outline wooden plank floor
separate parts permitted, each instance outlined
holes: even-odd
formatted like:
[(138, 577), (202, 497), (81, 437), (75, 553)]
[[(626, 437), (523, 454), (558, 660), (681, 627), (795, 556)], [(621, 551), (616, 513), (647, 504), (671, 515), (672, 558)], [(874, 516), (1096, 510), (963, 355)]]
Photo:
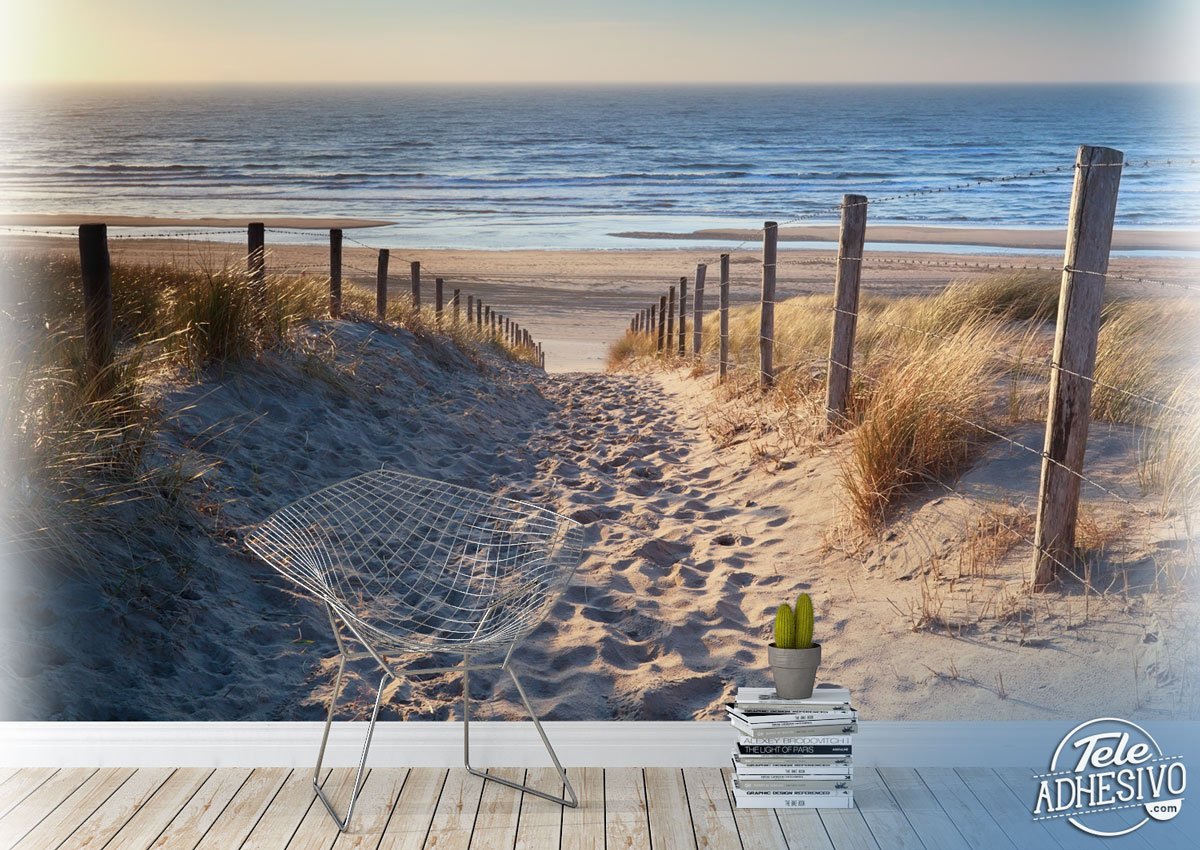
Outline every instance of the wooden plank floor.
[[(1019, 850), (1098, 848), (1194, 847), (1176, 824), (1153, 824), (1121, 839), (1094, 839), (1060, 822), (1034, 822), (1029, 812), (1033, 770), (860, 768), (855, 776), (854, 810), (734, 810), (728, 770), (655, 768), (571, 769), (569, 773), (581, 800), (574, 810), (482, 780), (460, 769), (373, 769), (366, 776), (350, 833), (340, 834), (312, 792), (310, 771), (277, 769), (103, 769), (29, 769), (0, 771), (0, 850), (103, 850), (251, 850), (640, 850)], [(557, 795), (563, 790), (554, 770), (501, 768), (495, 774)], [(325, 771), (321, 785), (343, 811), (354, 778), (350, 769)]]

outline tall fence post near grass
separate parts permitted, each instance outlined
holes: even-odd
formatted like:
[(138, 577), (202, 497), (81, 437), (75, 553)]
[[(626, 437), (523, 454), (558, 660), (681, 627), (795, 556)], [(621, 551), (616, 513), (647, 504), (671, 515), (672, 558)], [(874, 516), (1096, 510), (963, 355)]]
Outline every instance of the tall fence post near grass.
[(388, 266), (390, 253), (388, 249), (379, 249), (378, 254), (377, 271), (376, 310), (378, 318), (382, 319), (386, 318), (388, 295), (387, 289), (388, 277)]
[(729, 353), (729, 317), (730, 255), (726, 253), (720, 256), (719, 305), (719, 379), (724, 380), (726, 376)]
[(650, 318), (648, 328), (648, 332), (652, 335), (654, 334), (658, 323), (658, 309), (657, 305), (652, 304), (649, 310), (649, 314)]
[(476, 299), (476, 322), (477, 330), (481, 333), (483, 329), (483, 303), (481, 299)]
[(112, 362), (114, 352), (113, 329), (113, 303), (110, 259), (107, 238), (107, 226), (103, 224), (85, 224), (79, 226), (78, 233), (84, 314), (84, 345), (88, 366), (94, 376), (101, 374)]
[(435, 277), (435, 316), (440, 321), (443, 311), (443, 291), (444, 282), (442, 277)]
[(660, 296), (658, 308), (657, 339), (657, 351), (661, 354), (664, 350), (664, 341), (665, 323), (667, 311), (667, 296)]
[(764, 223), (762, 273), (762, 283), (759, 344), (760, 351), (759, 386), (764, 389), (772, 387), (775, 377), (773, 359), (775, 323), (774, 318), (778, 227), (776, 222), (770, 221)]
[(341, 313), (342, 279), (342, 251), (343, 233), (341, 229), (330, 229), (330, 316), (335, 319), (340, 318)]
[(473, 321), (474, 311), (474, 296), (469, 294), (468, 293), (466, 308), (466, 320), (468, 325)]
[(678, 354), (682, 357), (686, 353), (687, 321), (687, 280), (686, 276), (681, 276), (679, 286), (678, 338), (677, 343)]
[(695, 358), (699, 357), (701, 350), (702, 340), (703, 307), (706, 270), (706, 264), (701, 263), (697, 265), (693, 299), (693, 337), (692, 352)]
[(666, 340), (664, 353), (669, 356), (674, 347), (675, 322), (677, 291), (675, 286), (671, 286), (668, 291), (667, 310)]
[(867, 211), (867, 198), (861, 195), (844, 194), (842, 204), (840, 231), (835, 279), (833, 324), (827, 370), (827, 388), (826, 409), (827, 423), (831, 428), (845, 424), (850, 398), (854, 346), (859, 299), (859, 293)]
[(1124, 156), (1120, 150), (1083, 145), (1079, 148), (1070, 208), (1049, 392), (1049, 403), (1039, 487), (1033, 567), (1033, 590), (1043, 590), (1055, 580), (1058, 565), (1073, 562), (1078, 510), (1104, 286), (1108, 266), (1115, 212)]
[(261, 298), (265, 291), (265, 227), (263, 222), (250, 222), (247, 228), (248, 251), (247, 256), (247, 270), (249, 279), (255, 293)]
[(421, 267), (419, 261), (411, 261), (410, 266), (411, 294), (411, 301), (413, 309), (419, 311), (421, 303)]
[(453, 322), (456, 326), (459, 322), (460, 316), (460, 289), (455, 288), (453, 291), (451, 301), (453, 318)]

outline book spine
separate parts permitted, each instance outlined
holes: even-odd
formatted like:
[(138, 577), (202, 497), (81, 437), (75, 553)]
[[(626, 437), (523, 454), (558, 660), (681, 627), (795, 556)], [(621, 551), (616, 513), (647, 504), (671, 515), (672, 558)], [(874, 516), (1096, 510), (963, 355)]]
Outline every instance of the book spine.
[(754, 755), (816, 755), (847, 756), (851, 755), (851, 745), (814, 745), (810, 746), (797, 744), (752, 742), (738, 745), (739, 752)]
[(781, 794), (764, 792), (741, 792), (734, 790), (736, 807), (744, 809), (769, 808), (774, 809), (803, 808), (853, 808), (853, 797), (850, 795), (838, 797)]
[[(833, 746), (842, 746), (849, 747), (853, 742), (853, 738), (849, 735), (831, 735), (822, 736), (812, 735), (807, 735), (791, 737), (779, 737), (773, 738), (768, 742), (773, 745)], [(751, 744), (762, 743), (761, 739), (748, 736), (739, 736), (737, 743), (742, 744)]]
[(775, 767), (785, 767), (836, 769), (849, 770), (852, 764), (852, 758), (848, 756), (805, 756), (783, 755), (757, 755), (734, 752), (735, 761), (750, 770), (759, 765)]
[(834, 712), (846, 712), (855, 711), (850, 703), (842, 703), (808, 707), (798, 711), (794, 706), (778, 704), (764, 704), (744, 705), (740, 704), (733, 706), (737, 711), (748, 716), (770, 715), (775, 714), (783, 715), (792, 714), (811, 714), (817, 716), (826, 716)]
[(834, 725), (842, 721), (853, 722), (857, 720), (857, 713), (853, 711), (845, 712), (802, 712), (786, 714), (740, 715), (736, 710), (729, 710), (729, 716), (748, 724), (755, 728), (771, 728), (781, 726), (810, 725)]
[(856, 722), (833, 724), (793, 724), (765, 727), (754, 726), (734, 718), (730, 718), (731, 725), (740, 732), (756, 739), (790, 737), (802, 737), (808, 735), (824, 736), (833, 735), (847, 735), (857, 732), (857, 726)]
[(851, 767), (808, 767), (792, 765), (746, 765), (738, 762), (735, 768), (738, 779), (755, 780), (766, 780), (782, 778), (811, 779), (825, 781), (851, 780), (854, 774)]

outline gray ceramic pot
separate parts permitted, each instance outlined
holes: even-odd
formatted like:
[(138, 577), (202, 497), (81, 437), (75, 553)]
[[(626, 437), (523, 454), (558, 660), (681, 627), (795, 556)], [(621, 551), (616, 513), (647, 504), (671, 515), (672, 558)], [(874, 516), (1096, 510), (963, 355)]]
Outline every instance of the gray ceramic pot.
[(815, 682), (816, 672), (821, 660), (821, 645), (817, 644), (805, 649), (780, 649), (772, 642), (768, 647), (768, 657), (774, 678), (777, 696), (782, 699), (803, 699), (811, 697)]

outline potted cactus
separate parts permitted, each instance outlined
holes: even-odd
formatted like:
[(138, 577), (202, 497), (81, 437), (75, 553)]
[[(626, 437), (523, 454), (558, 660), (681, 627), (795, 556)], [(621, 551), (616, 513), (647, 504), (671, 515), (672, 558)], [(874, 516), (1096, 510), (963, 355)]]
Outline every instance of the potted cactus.
[(801, 593), (796, 602), (794, 611), (786, 602), (777, 608), (774, 630), (775, 641), (768, 646), (768, 656), (775, 683), (777, 696), (782, 699), (804, 699), (812, 696), (816, 673), (821, 657), (821, 645), (812, 642), (814, 621), (812, 600), (808, 593)]

